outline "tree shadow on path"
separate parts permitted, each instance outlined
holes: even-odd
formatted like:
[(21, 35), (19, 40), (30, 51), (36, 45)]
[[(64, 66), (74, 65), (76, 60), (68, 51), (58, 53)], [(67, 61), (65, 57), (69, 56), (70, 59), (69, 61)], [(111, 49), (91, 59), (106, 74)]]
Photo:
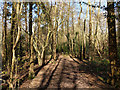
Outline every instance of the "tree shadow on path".
[[(62, 56), (64, 57), (60, 58), (57, 64), (53, 66), (51, 66), (51, 68), (44, 73), (44, 77), (41, 83), (39, 88), (37, 89), (59, 89), (57, 90), (64, 89), (72, 89), (74, 90), (78, 88), (105, 88), (106, 84), (100, 81), (95, 75), (96, 75), (90, 67), (86, 62), (79, 62), (73, 58), (68, 56)], [(51, 69), (52, 67), (52, 71)]]
[[(70, 57), (72, 60), (73, 58), (73, 61), (77, 63), (78, 65), (79, 63), (79, 71), (82, 71), (79, 73), (85, 73), (90, 74), (98, 78), (96, 79), (99, 81), (100, 81), (106, 85), (108, 86), (106, 86), (104, 87), (100, 85), (98, 85), (100, 88), (111, 88), (111, 86), (109, 86), (106, 81), (106, 77), (108, 77), (108, 75), (104, 68), (109, 68), (104, 66), (105, 65), (99, 65), (99, 66), (93, 63), (82, 61), (84, 60), (77, 60), (79, 61), (75, 60), (71, 55)], [(102, 69), (98, 71), (97, 69)], [(96, 81), (94, 82), (97, 84)], [(105, 81), (104, 79), (105, 77)]]

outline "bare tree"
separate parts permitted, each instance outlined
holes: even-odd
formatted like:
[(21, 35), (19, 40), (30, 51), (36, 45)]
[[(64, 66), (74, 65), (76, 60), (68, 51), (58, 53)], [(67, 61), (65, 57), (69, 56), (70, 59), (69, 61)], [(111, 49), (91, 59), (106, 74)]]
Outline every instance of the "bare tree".
[[(16, 48), (18, 44), (20, 38), (21, 32), (21, 22), (19, 20), (22, 9), (22, 4), (18, 3), (17, 4), (16, 11), (17, 17), (17, 21), (16, 28), (18, 25), (18, 31), (17, 36), (15, 41), (15, 35), (14, 37), (15, 31), (13, 33), (13, 37), (14, 35), (13, 40), (14, 44), (13, 42), (13, 48), (12, 49), (13, 53), (11, 54), (13, 54), (12, 59), (12, 64), (11, 68), (10, 79), (9, 86), (10, 88), (14, 88), (13, 81), (13, 76), (14, 68), (15, 68), (15, 76), (17, 73), (17, 66), (16, 68), (14, 67), (15, 63), (17, 65), (17, 61), (15, 53), (16, 53)], [(15, 77), (17, 77), (16, 75)]]

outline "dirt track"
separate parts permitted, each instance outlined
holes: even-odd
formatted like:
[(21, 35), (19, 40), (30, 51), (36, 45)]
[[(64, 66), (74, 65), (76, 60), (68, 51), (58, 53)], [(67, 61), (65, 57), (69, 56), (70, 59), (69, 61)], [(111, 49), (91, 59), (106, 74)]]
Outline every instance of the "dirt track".
[(46, 89), (51, 88), (70, 88), (74, 89), (79, 88), (109, 88), (109, 85), (105, 84), (99, 80), (96, 76), (90, 73), (87, 70), (88, 67), (86, 67), (80, 64), (83, 64), (83, 62), (76, 60), (78, 59), (73, 59), (68, 56), (60, 56), (56, 62), (57, 63), (52, 62), (47, 65), (42, 69), (40, 71), (37, 75), (33, 80), (29, 80), (22, 84), (21, 87), (21, 88), (25, 87), (26, 88), (42, 88)]

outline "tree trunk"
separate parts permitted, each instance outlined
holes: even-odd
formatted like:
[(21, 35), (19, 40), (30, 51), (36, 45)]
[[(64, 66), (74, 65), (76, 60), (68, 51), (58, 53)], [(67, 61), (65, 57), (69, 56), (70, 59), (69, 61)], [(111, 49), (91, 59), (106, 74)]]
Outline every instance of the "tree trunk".
[(38, 55), (38, 63), (40, 67), (42, 64), (41, 58), (41, 54), (39, 52)]
[(13, 37), (13, 32), (15, 28), (15, 9), (14, 4), (13, 2), (12, 9), (11, 22), (11, 32), (10, 30), (11, 36), (10, 49), (10, 60), (9, 58), (10, 62), (10, 65), (12, 63), (12, 59), (13, 51), (12, 53), (13, 43), (13, 39), (14, 35)]
[(46, 48), (42, 47), (41, 60), (42, 65), (46, 64), (45, 63), (45, 49)]
[(109, 37), (108, 35), (109, 43), (109, 53), (110, 67), (110, 76), (111, 80), (110, 81), (111, 85), (114, 85), (115, 83), (115, 70), (116, 66), (115, 68), (117, 61), (116, 63), (117, 59), (117, 48), (116, 39), (116, 35), (115, 20), (114, 6), (114, 2), (107, 2), (108, 18), (107, 16), (108, 24), (108, 31)]
[[(81, 27), (80, 25), (80, 32), (82, 32), (81, 40), (82, 39), (81, 41), (78, 41), (82, 44), (82, 50), (79, 46), (80, 58), (82, 60), (83, 60), (84, 48), (84, 32)], [(79, 19), (78, 24), (81, 25), (80, 21), (81, 23), (81, 19), (82, 7), (81, 2), (78, 4), (80, 4), (80, 8), (81, 8), (79, 15)], [(85, 26), (84, 25), (84, 27), (85, 27)], [(80, 33), (79, 34), (80, 36)], [(82, 42), (83, 43), (81, 43), (81, 42)]]
[(86, 19), (84, 20), (84, 24), (83, 37), (83, 45), (82, 49), (83, 47), (82, 54), (83, 59), (85, 59), (86, 53), (86, 43), (85, 36), (86, 24)]
[[(8, 64), (9, 65), (9, 61), (7, 58), (7, 44), (6, 40), (7, 32), (7, 3), (5, 1), (3, 12), (2, 23), (3, 21), (3, 27), (2, 31), (3, 29), (2, 34), (2, 59), (3, 63), (6, 63), (7, 62)], [(7, 65), (8, 73), (9, 71), (9, 66), (8, 67)], [(7, 61), (8, 60), (8, 63)]]
[[(97, 49), (97, 53), (98, 53), (100, 57), (102, 57), (97, 46), (98, 45), (97, 40), (97, 36), (99, 28), (99, 21), (100, 17), (99, 19), (100, 12), (100, 8), (101, 0), (99, 0), (99, 6), (97, 16), (97, 20), (95, 29), (94, 38), (94, 54)], [(100, 43), (99, 42), (99, 44), (100, 44)]]
[(32, 5), (34, 4), (30, 3), (29, 4), (29, 32), (30, 36), (29, 40), (30, 46), (30, 63), (29, 74), (29, 78), (31, 78), (31, 80), (34, 76), (34, 71), (33, 66), (34, 68), (33, 55), (33, 40), (32, 27)]
[[(9, 85), (10, 88), (14, 88), (14, 86), (13, 86), (13, 72), (14, 72), (14, 68), (16, 67), (14, 65), (18, 64), (16, 63), (18, 61), (16, 60), (16, 56), (15, 56), (15, 50), (17, 46), (21, 35), (21, 28), (20, 28), (20, 25), (21, 24), (19, 20), (21, 18), (19, 16), (21, 12), (21, 9), (22, 9), (22, 4), (21, 4), (21, 7), (19, 6), (20, 3), (17, 3), (17, 7), (16, 7), (16, 14), (17, 14), (17, 23), (15, 24), (16, 28), (14, 28), (14, 30), (13, 30), (13, 48), (12, 48), (13, 53), (12, 54), (14, 55), (12, 56), (12, 66), (11, 66), (11, 73), (10, 73), (10, 84)], [(15, 41), (15, 29), (17, 29), (18, 26), (18, 33), (17, 33), (17, 36)], [(15, 74), (17, 74), (17, 65), (15, 70)], [(19, 9), (19, 8), (21, 8)]]
[(15, 54), (15, 50), (13, 50), (14, 39), (14, 35), (15, 25), (15, 11), (14, 2), (12, 6), (12, 10), (11, 23), (11, 39), (10, 52), (11, 52), (10, 55), (10, 61), (12, 65), (11, 65), (10, 78), (9, 88), (13, 88), (12, 80), (13, 78), (13, 72), (14, 66), (15, 56), (14, 58)]
[[(89, 51), (88, 58), (89, 56), (89, 61), (91, 61), (92, 57), (92, 24), (91, 19), (92, 21), (91, 12), (91, 6), (89, 6)], [(90, 5), (90, 0), (89, 3)]]
[[(28, 26), (27, 21), (27, 5), (28, 5), (26, 1), (25, 4), (25, 28), (27, 33), (28, 30), (27, 31), (28, 27), (27, 24)], [(26, 33), (26, 42), (28, 46), (29, 41), (28, 36)], [(29, 47), (26, 47), (27, 51), (27, 55), (29, 51)]]
[(57, 12), (56, 1), (55, 4), (55, 28), (53, 30), (53, 59), (56, 60), (56, 38), (57, 26)]
[[(72, 9), (72, 35), (74, 35), (74, 11)], [(71, 54), (73, 55), (74, 50), (72, 49), (74, 49), (74, 45), (73, 38), (71, 38)]]
[[(117, 4), (117, 15), (118, 13), (117, 17), (118, 17), (117, 23), (118, 21), (117, 25), (118, 29), (117, 27), (118, 35), (117, 33), (118, 39), (118, 49), (119, 61), (120, 59), (120, 6), (118, 2)], [(119, 63), (117, 64), (120, 64), (120, 60)]]
[(39, 36), (38, 34), (38, 39), (39, 41), (42, 35), (41, 34), (41, 28), (40, 27), (41, 23), (41, 19), (39, 14), (40, 12), (40, 6), (39, 1), (37, 6), (38, 10), (37, 12), (38, 18), (38, 32)]

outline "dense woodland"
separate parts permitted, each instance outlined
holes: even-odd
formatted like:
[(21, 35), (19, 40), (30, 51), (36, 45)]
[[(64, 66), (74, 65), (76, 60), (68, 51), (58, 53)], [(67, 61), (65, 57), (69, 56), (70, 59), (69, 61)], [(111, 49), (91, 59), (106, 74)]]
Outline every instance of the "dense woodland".
[(0, 74), (1, 78), (1, 84), (3, 88), (16, 88), (20, 87), (25, 80), (31, 80), (35, 78), (38, 72), (42, 72), (39, 70), (52, 61), (56, 63), (60, 55), (65, 56), (69, 56), (73, 58), (77, 58), (79, 61), (86, 62), (86, 65), (93, 70), (92, 72), (96, 73), (101, 81), (108, 84), (113, 87), (120, 88), (120, 1), (110, 2), (106, 0), (106, 5), (103, 5), (104, 2), (101, 2), (101, 0), (92, 0), (94, 1), (89, 0), (78, 2), (71, 1), (67, 2), (62, 1), (60, 2), (42, 2), (42, 0), (38, 2), (1, 2), (1, 8), (0, 17), (2, 26), (1, 27), (1, 32), (2, 36), (1, 41), (2, 50), (0, 54), (1, 54), (2, 58), (2, 68)]

